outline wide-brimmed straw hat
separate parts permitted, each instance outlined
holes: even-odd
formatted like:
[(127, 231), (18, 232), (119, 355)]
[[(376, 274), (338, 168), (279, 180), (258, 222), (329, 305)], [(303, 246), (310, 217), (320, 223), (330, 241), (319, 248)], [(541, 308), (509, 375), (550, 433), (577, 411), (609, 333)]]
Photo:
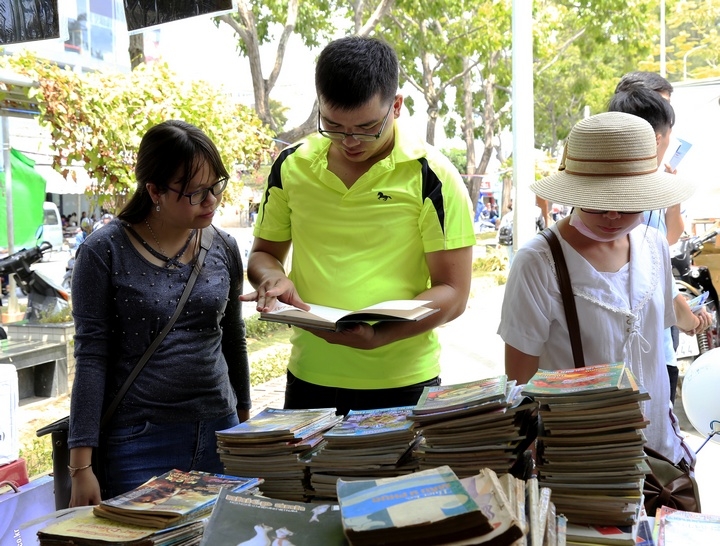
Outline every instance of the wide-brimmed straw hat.
[(569, 133), (558, 172), (531, 184), (530, 189), (541, 197), (551, 202), (576, 207), (618, 211), (647, 211), (665, 208), (684, 201), (692, 195), (695, 189), (693, 185), (676, 175), (658, 171), (656, 135), (650, 124), (640, 117), (620, 112), (609, 112), (592, 116), (577, 123)]

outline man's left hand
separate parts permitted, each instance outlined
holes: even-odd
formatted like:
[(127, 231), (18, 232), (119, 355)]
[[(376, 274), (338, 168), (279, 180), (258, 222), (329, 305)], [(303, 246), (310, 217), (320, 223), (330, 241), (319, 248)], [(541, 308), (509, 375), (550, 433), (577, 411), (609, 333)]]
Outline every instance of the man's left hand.
[(364, 322), (359, 322), (352, 324), (344, 324), (338, 331), (331, 331), (309, 328), (303, 328), (307, 331), (323, 339), (328, 343), (342, 345), (358, 349), (365, 350), (373, 349), (379, 346), (375, 330), (372, 325)]

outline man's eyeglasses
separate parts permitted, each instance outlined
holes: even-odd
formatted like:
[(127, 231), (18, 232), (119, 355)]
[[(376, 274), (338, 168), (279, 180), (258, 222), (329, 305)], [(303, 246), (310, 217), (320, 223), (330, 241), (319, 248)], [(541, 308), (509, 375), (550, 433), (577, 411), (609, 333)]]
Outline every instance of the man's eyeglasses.
[[(602, 215), (606, 214), (611, 211), (607, 210), (598, 210), (594, 209), (580, 208), (580, 210), (586, 213), (591, 214), (595, 214)], [(613, 211), (619, 214), (624, 215), (631, 215), (640, 214), (645, 211)]]
[(328, 131), (321, 128), (321, 122), (320, 113), (318, 112), (317, 130), (324, 137), (334, 140), (343, 140), (352, 136), (356, 140), (365, 142), (372, 141), (379, 139), (385, 127), (394, 103), (392, 103), (389, 108), (382, 122), (380, 129), (376, 134), (358, 133), (348, 133), (337, 131)]
[(227, 188), (228, 178), (224, 177), (208, 187), (203, 188), (191, 193), (183, 193), (168, 186), (167, 189), (189, 199), (191, 205), (199, 205), (207, 198), (209, 191), (215, 196), (219, 195)]

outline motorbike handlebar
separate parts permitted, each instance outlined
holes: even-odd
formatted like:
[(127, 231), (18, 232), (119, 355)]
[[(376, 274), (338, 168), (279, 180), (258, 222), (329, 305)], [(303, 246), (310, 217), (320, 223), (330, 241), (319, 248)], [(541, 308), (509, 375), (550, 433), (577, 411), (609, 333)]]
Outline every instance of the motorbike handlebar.
[(698, 244), (702, 244), (714, 238), (719, 234), (720, 234), (720, 230), (716, 229), (714, 229), (698, 237)]
[(29, 270), (29, 266), (41, 260), (43, 255), (52, 249), (52, 244), (44, 240), (40, 245), (27, 249), (24, 248), (0, 260), (0, 274), (10, 274), (25, 270)]

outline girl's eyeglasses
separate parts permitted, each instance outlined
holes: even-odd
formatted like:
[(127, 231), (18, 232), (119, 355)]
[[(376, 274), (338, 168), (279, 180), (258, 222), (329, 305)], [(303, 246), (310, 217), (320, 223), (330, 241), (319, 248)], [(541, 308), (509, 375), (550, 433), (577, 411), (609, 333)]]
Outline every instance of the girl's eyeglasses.
[(228, 182), (228, 178), (224, 177), (208, 187), (203, 188), (191, 193), (183, 193), (169, 186), (167, 189), (189, 199), (191, 205), (199, 205), (207, 198), (209, 191), (215, 196), (220, 195), (226, 188)]

